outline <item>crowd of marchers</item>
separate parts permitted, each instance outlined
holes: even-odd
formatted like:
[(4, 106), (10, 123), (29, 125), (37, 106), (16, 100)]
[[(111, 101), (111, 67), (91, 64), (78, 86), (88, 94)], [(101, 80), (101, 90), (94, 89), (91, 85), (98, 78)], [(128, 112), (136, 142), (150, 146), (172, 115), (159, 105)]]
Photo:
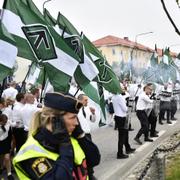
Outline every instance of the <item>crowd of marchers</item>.
[[(8, 179), (13, 180), (15, 175), (11, 170), (15, 170), (16, 176), (20, 179), (81, 179), (88, 179), (93, 180), (97, 179), (94, 175), (94, 167), (100, 163), (101, 156), (97, 145), (93, 141), (91, 134), (91, 124), (98, 121), (97, 116), (97, 108), (89, 107), (88, 98), (85, 94), (79, 93), (75, 97), (68, 93), (46, 92), (42, 100), (41, 96), (41, 87), (33, 87), (26, 90), (26, 93), (22, 93), (21, 88), (12, 80), (5, 89), (3, 89), (0, 100), (0, 169), (1, 173), (6, 174)], [(131, 118), (132, 112), (135, 112), (140, 123), (140, 128), (133, 140), (139, 145), (143, 145), (142, 137), (143, 135), (144, 141), (153, 142), (153, 137), (158, 137), (158, 132), (156, 128), (157, 123), (163, 125), (165, 120), (169, 124), (176, 120), (175, 115), (179, 98), (179, 93), (178, 84), (166, 84), (160, 88), (150, 83), (144, 85), (136, 84), (132, 89), (126, 80), (121, 83), (122, 93), (118, 94), (109, 94), (106, 103), (107, 111), (109, 115), (106, 123), (113, 124), (115, 130), (118, 130), (118, 140), (117, 159), (121, 159), (128, 158), (130, 153), (133, 153), (137, 150), (130, 145), (129, 136), (130, 131), (134, 130), (131, 124)]]
[(3, 90), (0, 100), (0, 156), (1, 160), (0, 167), (1, 173), (11, 180), (15, 179), (13, 171), (15, 170), (16, 176), (20, 179), (86, 179), (95, 180), (93, 167), (100, 163), (100, 153), (98, 147), (93, 143), (90, 131), (91, 129), (88, 122), (96, 122), (96, 113), (94, 108), (88, 106), (88, 97), (84, 94), (78, 94), (77, 98), (68, 93), (48, 92), (45, 95), (41, 103), (40, 100), (41, 88), (31, 88), (25, 93), (17, 92), (22, 88), (17, 88), (17, 83), (13, 81), (8, 84), (7, 88)]
[[(134, 137), (134, 141), (139, 145), (143, 145), (143, 140), (146, 142), (153, 142), (153, 137), (158, 137), (158, 132), (156, 128), (157, 123), (163, 125), (166, 120), (167, 124), (172, 124), (172, 121), (176, 121), (177, 119), (175, 116), (177, 110), (177, 106), (179, 102), (179, 98), (180, 90), (179, 82), (175, 83), (167, 83), (163, 85), (159, 85), (151, 83), (144, 84), (144, 85), (140, 84), (136, 84), (132, 85), (128, 83), (129, 82), (125, 80), (121, 83), (122, 93), (117, 95), (109, 94), (107, 95), (106, 106), (111, 118), (110, 124), (114, 121), (115, 125), (113, 129), (118, 130), (118, 144), (117, 159), (121, 159), (128, 158), (128, 153), (134, 153), (136, 149), (132, 147), (129, 143), (129, 133), (134, 130), (131, 124), (131, 120), (132, 112), (135, 112), (140, 124), (140, 128), (137, 132), (136, 136)], [(125, 149), (125, 152), (122, 150)]]

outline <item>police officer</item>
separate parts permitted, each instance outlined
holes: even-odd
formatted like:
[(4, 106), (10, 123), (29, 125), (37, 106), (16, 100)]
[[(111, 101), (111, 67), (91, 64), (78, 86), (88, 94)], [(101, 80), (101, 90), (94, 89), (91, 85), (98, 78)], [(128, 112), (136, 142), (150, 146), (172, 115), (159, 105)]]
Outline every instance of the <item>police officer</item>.
[(83, 132), (78, 122), (77, 114), (82, 105), (79, 101), (72, 96), (59, 93), (47, 93), (45, 97), (44, 102), (45, 107), (43, 107), (42, 111), (36, 112), (34, 119), (32, 121), (31, 126), (29, 130), (29, 136), (25, 144), (21, 148), (16, 157), (14, 158), (13, 163), (17, 174), (20, 179), (34, 179), (59, 180), (84, 179), (88, 179), (87, 167), (92, 167), (99, 164), (100, 160), (100, 156), (99, 151), (96, 145), (92, 143), (89, 139), (85, 137)]

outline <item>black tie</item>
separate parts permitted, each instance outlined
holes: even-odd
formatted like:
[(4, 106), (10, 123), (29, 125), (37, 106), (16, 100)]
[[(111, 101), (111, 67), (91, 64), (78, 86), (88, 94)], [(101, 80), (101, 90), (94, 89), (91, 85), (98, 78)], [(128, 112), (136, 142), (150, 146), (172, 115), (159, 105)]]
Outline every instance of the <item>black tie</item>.
[(6, 132), (6, 129), (4, 125), (1, 125), (1, 129), (4, 131), (2, 132)]
[(85, 118), (86, 118), (86, 114), (83, 106), (82, 108), (82, 112)]

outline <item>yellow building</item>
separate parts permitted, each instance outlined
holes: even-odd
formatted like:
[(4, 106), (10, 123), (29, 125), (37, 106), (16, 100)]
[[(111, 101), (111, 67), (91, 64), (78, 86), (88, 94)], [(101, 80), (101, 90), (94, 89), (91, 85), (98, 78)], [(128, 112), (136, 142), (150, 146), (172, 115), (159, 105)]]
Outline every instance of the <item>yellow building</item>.
[(133, 61), (133, 64), (135, 68), (142, 68), (146, 67), (149, 61), (151, 56), (154, 51), (148, 47), (145, 46), (134, 42), (129, 40), (128, 37), (124, 37), (124, 39), (118, 37), (112, 36), (109, 35), (109, 36), (104, 37), (93, 42), (93, 43), (102, 53), (106, 58), (110, 65), (113, 65), (113, 63), (119, 63), (122, 61), (124, 61), (126, 63)]

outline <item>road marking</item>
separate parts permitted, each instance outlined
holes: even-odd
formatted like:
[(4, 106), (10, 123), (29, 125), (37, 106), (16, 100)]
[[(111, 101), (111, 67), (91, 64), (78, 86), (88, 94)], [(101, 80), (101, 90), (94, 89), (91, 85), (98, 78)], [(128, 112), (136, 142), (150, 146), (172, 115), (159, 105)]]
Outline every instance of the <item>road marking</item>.
[[(151, 145), (151, 142), (146, 142), (137, 149), (136, 150), (135, 152), (140, 152), (144, 150), (150, 143)], [(154, 141), (164, 134), (166, 131), (165, 130), (161, 130), (158, 134), (160, 136), (152, 138)]]
[[(158, 133), (159, 137), (163, 135), (166, 131), (167, 130), (162, 130)], [(157, 138), (158, 138), (158, 137), (157, 136)]]
[(172, 121), (171, 120), (172, 124), (167, 124), (171, 126), (172, 126), (178, 122), (176, 121)]
[(137, 149), (136, 148), (136, 152), (140, 152), (144, 150), (151, 142), (146, 142)]

